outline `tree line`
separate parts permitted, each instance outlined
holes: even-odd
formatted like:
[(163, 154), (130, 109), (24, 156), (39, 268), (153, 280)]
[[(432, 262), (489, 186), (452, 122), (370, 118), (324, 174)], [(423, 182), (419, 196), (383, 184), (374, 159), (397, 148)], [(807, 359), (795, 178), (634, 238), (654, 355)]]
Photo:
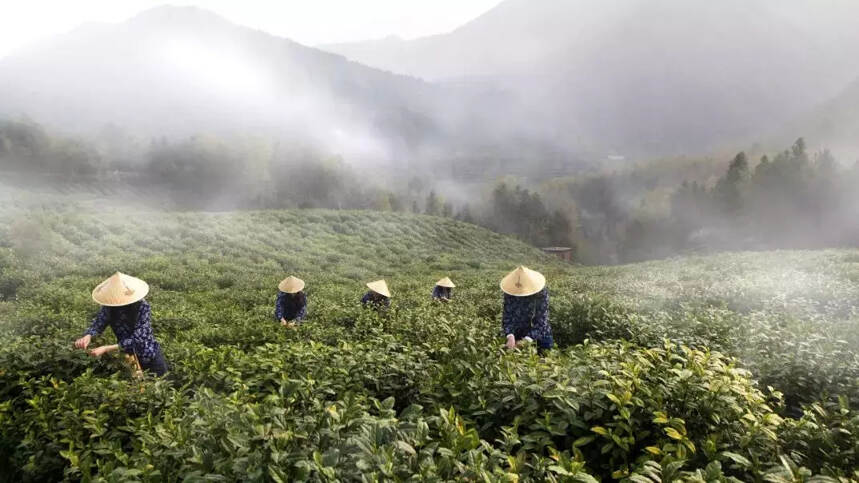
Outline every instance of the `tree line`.
[[(764, 154), (755, 163), (744, 152), (738, 153), (727, 165), (722, 174), (712, 181), (687, 180), (672, 188), (656, 185), (649, 190), (641, 186), (633, 197), (623, 190), (635, 190), (620, 176), (599, 177), (582, 184), (569, 185), (566, 192), (572, 201), (575, 222), (572, 236), (578, 243), (581, 252), (590, 250), (591, 261), (626, 263), (683, 254), (728, 250), (790, 249), (859, 246), (859, 162), (846, 166), (840, 164), (828, 150), (810, 154), (804, 139), (800, 138), (791, 147), (772, 156)], [(662, 204), (660, 192), (668, 192)]]
[(538, 245), (567, 244), (568, 223), (559, 212), (550, 212), (536, 192), (500, 183), (487, 201), (476, 195), (474, 203), (456, 206), (432, 188), (433, 179), (411, 174), (407, 180), (394, 179), (384, 173), (352, 167), (338, 156), (325, 155), (294, 142), (253, 137), (200, 135), (176, 140), (157, 138), (142, 142), (114, 126), (108, 126), (93, 140), (83, 140), (49, 134), (41, 125), (27, 121), (0, 121), (0, 170), (24, 173), (32, 180), (51, 179), (64, 183), (69, 182), (144, 186), (161, 204), (166, 199), (171, 207), (182, 209), (287, 208), (367, 209), (383, 211), (406, 211), (453, 218), (482, 225)]
[[(387, 173), (351, 165), (341, 158), (305, 147), (293, 140), (240, 136), (199, 135), (181, 139), (138, 139), (111, 125), (93, 139), (84, 140), (50, 134), (41, 125), (28, 121), (0, 121), (0, 171), (24, 173), (29, 180), (43, 179), (146, 188), (160, 204), (179, 209), (294, 208), (367, 209), (383, 211), (403, 211), (455, 218), (511, 235), (538, 246), (572, 246), (579, 261), (586, 263), (620, 263), (717, 250), (859, 246), (859, 164), (843, 167), (828, 150), (809, 154), (805, 141), (799, 138), (790, 148), (754, 162), (743, 152), (737, 154), (718, 175), (711, 160), (695, 167), (653, 165), (615, 173), (574, 178), (555, 178), (538, 185), (504, 181), (469, 189), (468, 201), (455, 203), (437, 190), (433, 177), (408, 172), (395, 177)], [(707, 174), (680, 183), (679, 174)]]

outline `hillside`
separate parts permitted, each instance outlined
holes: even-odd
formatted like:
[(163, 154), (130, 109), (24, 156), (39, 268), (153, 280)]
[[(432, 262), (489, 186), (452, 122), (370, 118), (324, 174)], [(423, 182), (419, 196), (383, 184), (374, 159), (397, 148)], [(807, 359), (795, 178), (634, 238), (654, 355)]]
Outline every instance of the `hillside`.
[(559, 141), (634, 157), (688, 154), (758, 141), (763, 133), (835, 94), (859, 73), (850, 55), (859, 45), (859, 36), (848, 19), (859, 17), (859, 5), (848, 0), (827, 1), (824, 9), (815, 1), (737, 0), (718, 2), (670, 0), (621, 2), (553, 0), (506, 0), (490, 11), (450, 33), (407, 41), (392, 39), (322, 47), (373, 67), (429, 79), (497, 85), (519, 96), (531, 123), (538, 122)]
[(815, 147), (821, 149), (827, 148), (833, 151), (838, 158), (850, 162), (859, 160), (859, 79), (856, 79), (842, 92), (777, 130), (775, 135), (779, 141), (786, 139), (798, 132), (816, 141)]
[[(800, 405), (839, 393), (859, 401), (859, 352), (855, 318), (859, 296), (859, 251), (740, 253), (607, 268), (570, 267), (518, 242), (466, 224), (427, 216), (347, 211), (282, 211), (214, 214), (186, 213), (84, 212), (50, 207), (26, 214), (5, 212), (0, 234), (0, 399), (0, 477), (11, 479), (109, 478), (153, 480), (179, 478), (286, 480), (435, 479), (605, 480), (614, 477), (735, 477), (742, 480), (786, 478), (792, 464), (819, 475), (857, 477), (855, 403), (825, 399), (804, 413)], [(172, 368), (168, 379), (130, 382), (118, 359), (94, 360), (71, 348), (96, 308), (90, 299), (92, 286), (117, 268), (141, 276), (152, 284), (153, 326)], [(540, 357), (530, 348), (506, 354), (499, 351), (500, 277), (516, 263), (525, 263), (547, 274), (556, 349)], [(310, 317), (295, 331), (283, 329), (271, 319), (276, 283), (289, 272), (306, 279)], [(391, 311), (381, 316), (359, 307), (364, 282), (384, 275), (394, 292)], [(452, 304), (436, 305), (428, 299), (433, 281), (447, 274), (458, 284)]]
[(49, 39), (0, 60), (0, 118), (26, 117), (54, 128), (90, 136), (117, 129), (145, 143), (163, 136), (173, 139), (202, 134), (279, 138), (285, 152), (311, 150), (344, 155), (354, 162), (389, 164), (435, 156), (439, 150), (474, 154), (475, 146), (483, 146), (478, 153), (484, 156), (491, 145), (513, 134), (492, 116), (505, 110), (501, 98), (493, 97), (494, 113), (485, 112), (483, 99), (412, 78), (387, 73), (349, 61), (344, 58), (236, 24), (199, 8), (166, 6), (151, 9), (119, 24), (86, 24), (66, 34)]
[[(160, 213), (118, 211), (96, 217), (73, 214), (35, 215), (32, 222), (14, 216), (3, 226), (2, 237), (13, 244), (20, 243), (23, 251), (42, 249), (49, 255), (30, 261), (47, 276), (63, 263), (69, 271), (98, 274), (107, 262), (119, 263), (129, 271), (148, 260), (155, 260), (159, 266), (167, 259), (180, 259), (192, 263), (239, 258), (249, 265), (242, 272), (252, 271), (257, 276), (266, 273), (275, 278), (285, 271), (310, 272), (322, 271), (335, 280), (356, 282), (373, 277), (407, 277), (414, 270), (466, 271), (470, 268), (489, 267), (504, 269), (515, 259), (552, 266), (553, 258), (546, 257), (536, 248), (473, 225), (446, 219), (401, 213), (303, 210), (241, 213), (193, 213), (166, 217)], [(34, 234), (21, 227), (31, 227), (39, 232), (38, 240), (17, 237), (16, 233)], [(167, 280), (176, 279), (161, 271), (150, 275)], [(98, 253), (105, 238), (109, 241), (106, 254)], [(222, 275), (239, 275), (229, 270)], [(117, 258), (118, 253), (125, 254), (122, 260)]]

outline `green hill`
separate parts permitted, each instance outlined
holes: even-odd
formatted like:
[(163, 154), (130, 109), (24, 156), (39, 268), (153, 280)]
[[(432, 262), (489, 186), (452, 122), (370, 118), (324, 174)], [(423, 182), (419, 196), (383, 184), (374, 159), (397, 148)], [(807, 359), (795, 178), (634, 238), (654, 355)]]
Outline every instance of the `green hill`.
[[(789, 478), (804, 471), (846, 479), (859, 477), (859, 419), (853, 409), (859, 397), (859, 305), (859, 251), (737, 253), (616, 267), (584, 268), (565, 264), (517, 241), (456, 221), (408, 214), (314, 210), (235, 213), (80, 213), (71, 209), (1, 215), (0, 236), (0, 479), (233, 480), (507, 480), (682, 479), (715, 481), (730, 476), (743, 480)], [(117, 358), (94, 360), (71, 348), (97, 308), (89, 297), (93, 286), (117, 269), (142, 277), (152, 285), (153, 328), (172, 367), (168, 379), (132, 382)], [(501, 276), (520, 262), (547, 274), (556, 349), (541, 357), (531, 348), (507, 354), (500, 349)], [(272, 318), (277, 282), (290, 273), (307, 280), (309, 319), (295, 331), (282, 328)], [(393, 292), (392, 309), (382, 316), (359, 307), (364, 282), (385, 277)], [(458, 285), (453, 303), (439, 306), (428, 298), (434, 280), (449, 274)]]

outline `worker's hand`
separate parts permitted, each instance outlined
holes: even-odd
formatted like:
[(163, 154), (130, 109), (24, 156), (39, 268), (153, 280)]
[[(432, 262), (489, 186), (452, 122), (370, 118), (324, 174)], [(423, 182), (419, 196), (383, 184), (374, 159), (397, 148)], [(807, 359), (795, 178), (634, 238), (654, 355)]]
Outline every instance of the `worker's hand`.
[(282, 318), (280, 319), (281, 325), (285, 326), (289, 323), (285, 320), (286, 319), (282, 317)]
[(505, 346), (508, 349), (515, 349), (517, 346), (515, 338), (512, 334), (511, 334), (507, 336), (507, 340)]
[(527, 338), (523, 338), (516, 342), (516, 347), (523, 348), (521, 347), (526, 347), (530, 342), (531, 341)]
[(89, 355), (95, 357), (99, 357), (103, 355), (108, 352), (109, 352), (110, 348), (110, 346), (101, 346), (96, 348), (89, 351)]
[(86, 349), (90, 343), (92, 338), (92, 336), (88, 334), (76, 340), (74, 344), (76, 348), (81, 349)]

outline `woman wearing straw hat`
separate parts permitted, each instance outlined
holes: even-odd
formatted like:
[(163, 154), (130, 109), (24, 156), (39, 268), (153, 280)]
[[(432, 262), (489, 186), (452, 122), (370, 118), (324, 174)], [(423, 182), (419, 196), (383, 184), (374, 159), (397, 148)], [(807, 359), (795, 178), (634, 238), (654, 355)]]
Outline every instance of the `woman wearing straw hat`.
[(522, 344), (523, 340), (527, 342), (536, 341), (541, 350), (550, 349), (553, 344), (553, 338), (548, 319), (548, 308), (549, 298), (544, 275), (523, 266), (519, 266), (502, 279), (500, 286), (505, 295), (502, 322), (503, 332), (507, 339), (505, 347), (512, 349)]
[(275, 319), (281, 322), (281, 324), (290, 328), (295, 327), (296, 323), (300, 323), (306, 317), (307, 299), (303, 291), (305, 284), (303, 280), (293, 276), (289, 276), (278, 284), (279, 292), (276, 300), (275, 311)]
[(93, 300), (102, 306), (84, 336), (76, 340), (75, 347), (86, 350), (92, 338), (100, 335), (109, 324), (112, 329), (119, 344), (101, 346), (89, 351), (90, 355), (97, 357), (107, 353), (119, 350), (130, 356), (135, 356), (143, 369), (160, 376), (167, 372), (168, 367), (160, 347), (154, 337), (151, 322), (151, 311), (149, 303), (144, 300), (149, 290), (148, 284), (139, 279), (118, 272), (97, 286), (92, 293)]
[(370, 290), (362, 297), (361, 302), (364, 307), (371, 307), (377, 309), (386, 308), (390, 306), (390, 302), (391, 294), (384, 279), (376, 281), (367, 283), (366, 285)]
[(432, 294), (432, 299), (445, 302), (449, 302), (452, 297), (452, 288), (455, 288), (455, 286), (449, 277), (445, 277), (437, 282), (433, 289)]

